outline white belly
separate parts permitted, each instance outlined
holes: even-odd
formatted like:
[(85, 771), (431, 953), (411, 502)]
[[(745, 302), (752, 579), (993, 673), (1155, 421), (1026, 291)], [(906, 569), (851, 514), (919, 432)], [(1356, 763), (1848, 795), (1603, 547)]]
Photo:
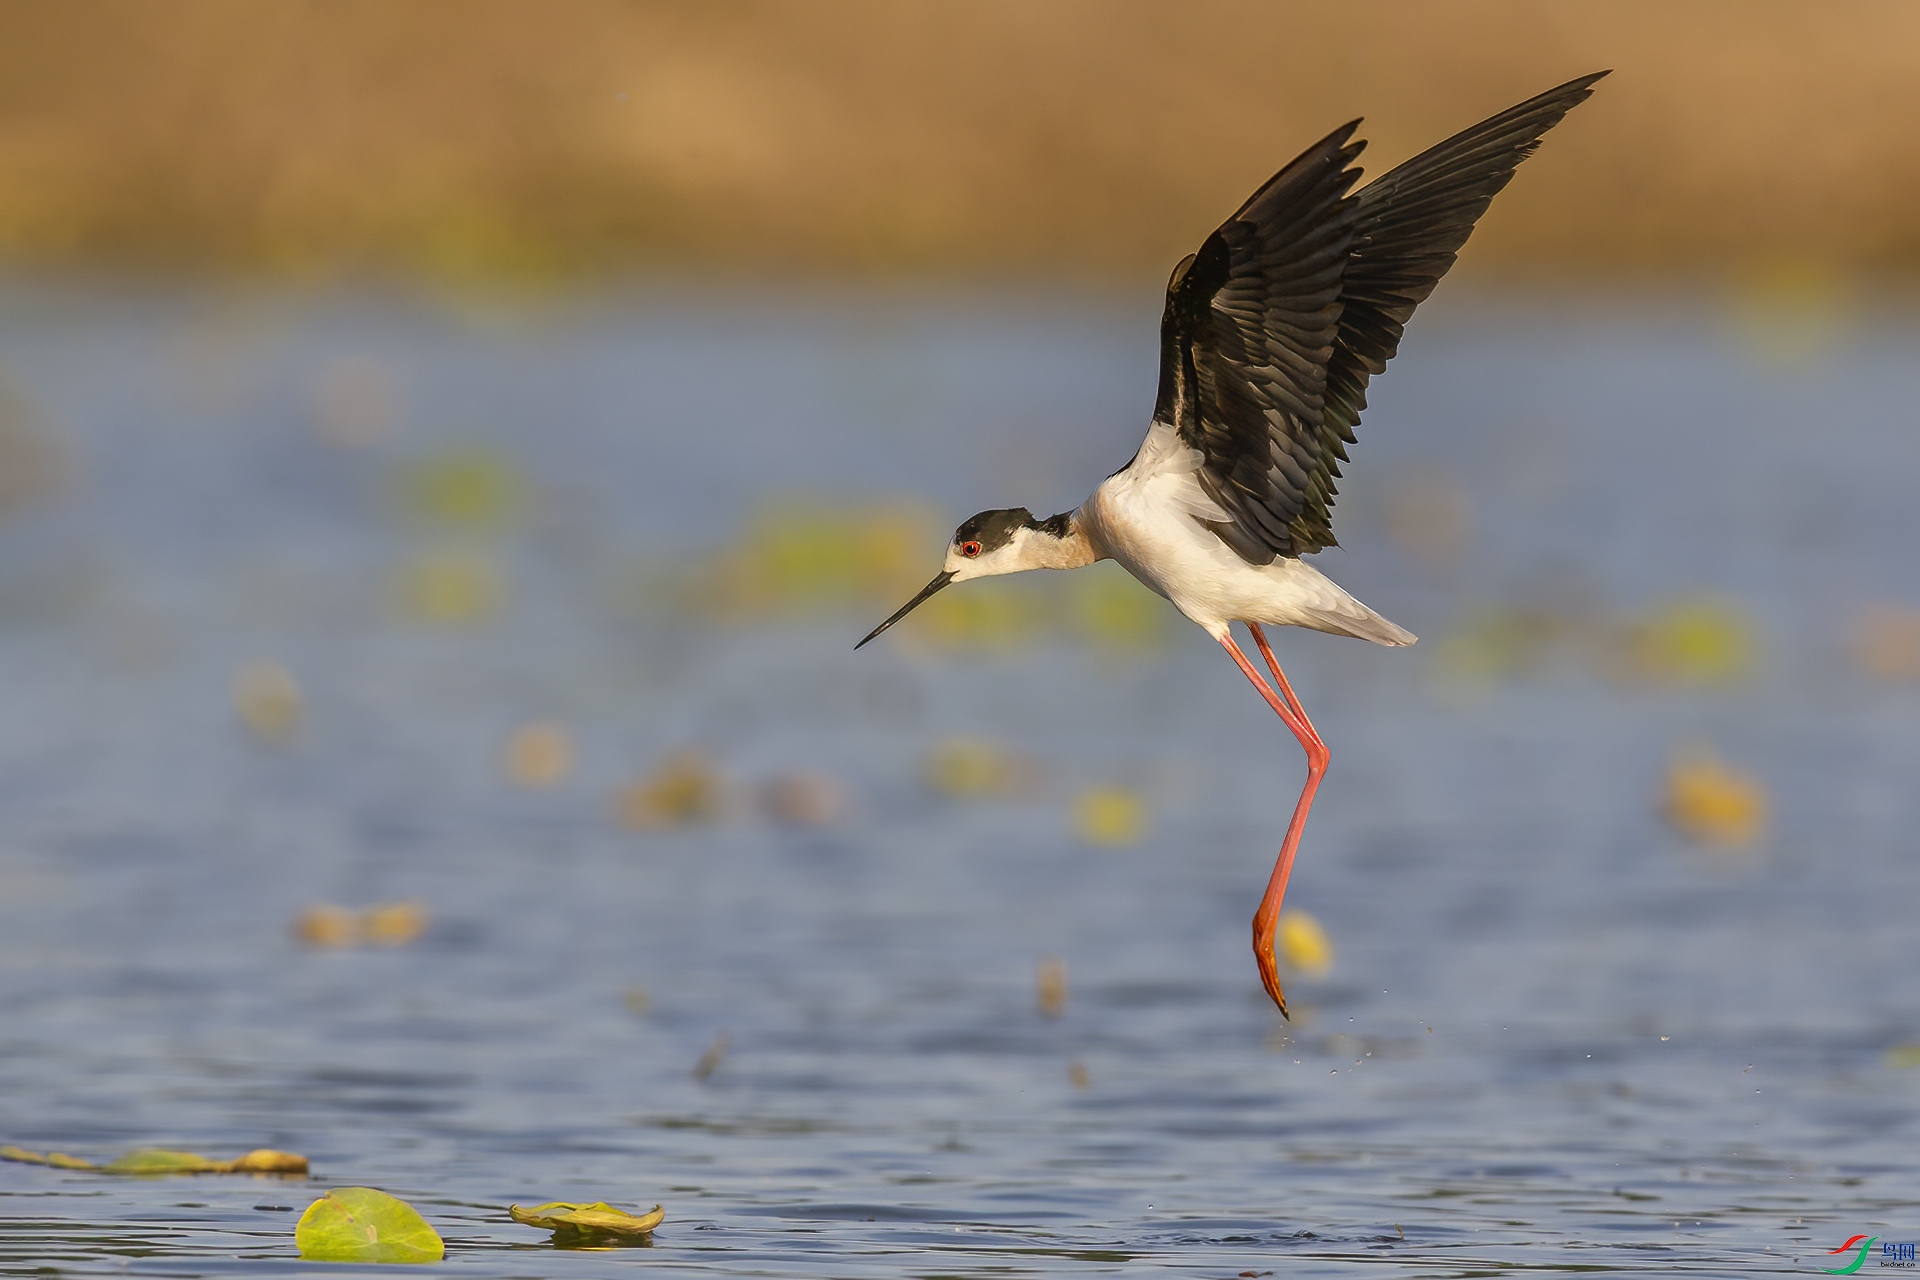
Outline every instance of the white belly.
[(1415, 637), (1366, 607), (1312, 567), (1296, 558), (1280, 557), (1265, 566), (1248, 564), (1190, 513), (1194, 498), (1182, 486), (1196, 486), (1189, 475), (1164, 473), (1139, 479), (1122, 472), (1103, 483), (1080, 511), (1102, 551), (1218, 639), (1233, 621), (1296, 626), (1393, 645), (1413, 644)]

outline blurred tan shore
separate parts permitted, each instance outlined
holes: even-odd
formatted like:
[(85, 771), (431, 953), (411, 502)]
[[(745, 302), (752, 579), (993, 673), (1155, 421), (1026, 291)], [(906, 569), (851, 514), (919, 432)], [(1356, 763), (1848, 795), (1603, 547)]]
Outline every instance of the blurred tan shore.
[(1278, 165), (1333, 126), (1364, 114), (1370, 174), (1483, 117), (1586, 70), (1615, 68), (1598, 95), (1556, 132), (1483, 224), (1468, 266), (1497, 278), (1717, 272), (1786, 263), (1865, 276), (1912, 276), (1920, 253), (1920, 5), (1889, 0), (1630, 0), (1606, 5), (1485, 0), (1323, 4), (847, 0), (837, 3), (563, 3), (496, 0), (174, 0), (170, 3), (0, 2), (0, 263), (239, 270), (298, 275), (370, 270), (462, 277), (572, 278), (610, 270), (687, 265), (749, 275), (762, 271), (1095, 276), (1165, 269)]

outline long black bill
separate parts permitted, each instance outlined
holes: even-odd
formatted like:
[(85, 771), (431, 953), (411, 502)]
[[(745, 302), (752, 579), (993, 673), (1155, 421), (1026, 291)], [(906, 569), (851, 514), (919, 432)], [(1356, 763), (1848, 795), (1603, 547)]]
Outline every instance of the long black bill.
[(856, 650), (864, 645), (891, 627), (918, 606), (951, 582), (954, 576), (951, 571), (943, 571), (930, 582), (923, 590), (904, 606), (878, 626), (855, 646)]

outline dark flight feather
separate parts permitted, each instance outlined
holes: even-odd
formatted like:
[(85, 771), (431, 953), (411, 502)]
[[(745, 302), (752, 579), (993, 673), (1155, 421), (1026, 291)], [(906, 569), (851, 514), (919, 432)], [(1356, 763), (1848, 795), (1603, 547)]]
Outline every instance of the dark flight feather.
[(1454, 262), (1479, 217), (1548, 130), (1589, 94), (1603, 72), (1576, 79), (1453, 136), (1349, 195), (1360, 171), (1351, 164), (1366, 144), (1350, 140), (1358, 120), (1330, 134), (1275, 175), (1173, 272), (1163, 316), (1161, 378), (1154, 414), (1204, 455), (1199, 482), (1232, 519), (1209, 525), (1248, 562), (1262, 563), (1335, 545), (1330, 516), (1340, 470), (1366, 402), (1366, 384), (1396, 354), (1406, 322)]

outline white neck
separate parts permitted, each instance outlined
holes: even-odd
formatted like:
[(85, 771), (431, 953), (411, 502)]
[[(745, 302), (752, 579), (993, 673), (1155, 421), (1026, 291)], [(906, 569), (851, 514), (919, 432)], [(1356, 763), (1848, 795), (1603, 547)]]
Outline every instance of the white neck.
[(1069, 569), (1090, 565), (1100, 558), (1077, 513), (1069, 519), (1067, 534), (1062, 538), (1042, 529), (1025, 529), (1019, 536), (1020, 544), (1016, 549), (1021, 569)]

